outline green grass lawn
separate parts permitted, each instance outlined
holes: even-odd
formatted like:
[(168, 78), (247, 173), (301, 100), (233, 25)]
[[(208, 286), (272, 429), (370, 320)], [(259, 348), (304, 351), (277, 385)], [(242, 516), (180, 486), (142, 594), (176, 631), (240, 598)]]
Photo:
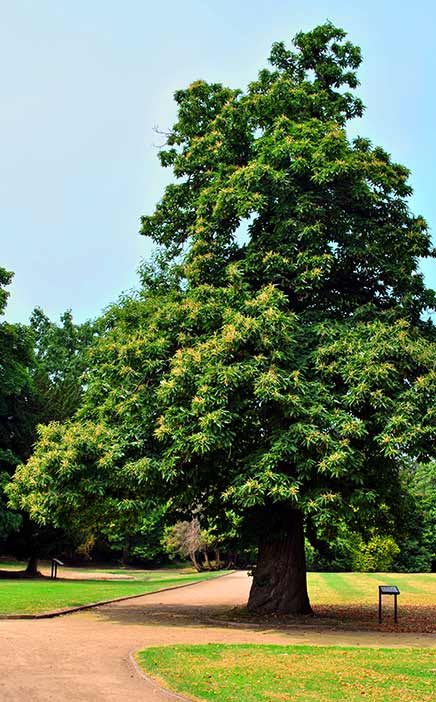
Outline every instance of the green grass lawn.
[[(150, 591), (199, 580), (216, 575), (206, 573), (198, 574), (189, 567), (180, 567), (149, 571), (131, 569), (101, 568), (89, 566), (89, 578), (85, 569), (81, 574), (82, 580), (61, 579), (77, 574), (80, 568), (59, 568), (60, 579), (53, 581), (47, 578), (39, 580), (13, 579), (0, 579), (0, 614), (41, 612)], [(406, 608), (413, 612), (415, 608), (425, 609), (429, 617), (434, 619), (436, 596), (436, 574), (418, 574), (308, 573), (308, 582), (310, 598), (316, 612), (322, 614), (328, 607), (336, 617), (335, 608), (355, 605), (363, 609), (377, 606), (378, 584), (397, 584), (401, 592), (399, 599), (400, 624), (405, 622)], [(91, 573), (99, 573), (102, 577), (127, 576), (129, 580), (91, 580)], [(24, 564), (2, 563), (0, 569), (24, 569)], [(388, 617), (393, 606), (389, 598), (385, 598), (384, 609)], [(371, 621), (375, 617), (369, 613)]]
[(339, 605), (341, 604), (354, 603), (362, 605), (373, 604), (377, 602), (378, 592), (377, 585), (398, 585), (401, 593), (399, 600), (399, 606), (409, 605), (434, 605), (436, 601), (436, 574), (426, 573), (418, 574), (398, 573), (308, 573), (308, 585), (310, 598), (312, 605), (323, 604)]
[(5, 570), (3, 569), (15, 571), (18, 570), (24, 570), (27, 564), (27, 562), (20, 561), (16, 561), (0, 560), (0, 570)]
[(231, 645), (209, 644), (149, 648), (137, 654), (137, 660), (145, 672), (158, 680), (166, 687), (193, 699), (218, 702), (330, 702), (338, 700), (352, 702), (364, 699), (373, 702), (433, 702), (436, 685), (436, 651), (416, 649), (387, 649), (262, 645)]
[[(104, 600), (154, 591), (164, 588), (194, 582), (215, 576), (219, 573), (196, 573), (192, 570), (184, 569), (179, 573), (173, 569), (154, 571), (133, 571), (135, 579), (127, 581), (94, 580), (38, 579), (33, 580), (21, 579), (0, 579), (0, 614), (40, 613), (58, 609), (72, 607)], [(126, 573), (123, 569), (114, 573)]]
[[(424, 633), (436, 634), (436, 574), (378, 573), (308, 573), (308, 591), (315, 617), (309, 624), (325, 628), (336, 628), (356, 630), (375, 630)], [(308, 625), (307, 618), (289, 615), (257, 615), (242, 605), (221, 612), (218, 616), (224, 621), (242, 621), (246, 623), (261, 623), (276, 627), (292, 625)], [(394, 601), (392, 597), (383, 597), (383, 623), (378, 623), (378, 585), (389, 585), (398, 585), (400, 592), (398, 600), (398, 623), (394, 622)]]

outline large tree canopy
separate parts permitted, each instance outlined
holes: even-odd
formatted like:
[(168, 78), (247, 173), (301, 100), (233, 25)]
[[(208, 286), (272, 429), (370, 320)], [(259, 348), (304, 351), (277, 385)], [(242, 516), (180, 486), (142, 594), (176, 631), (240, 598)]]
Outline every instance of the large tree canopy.
[[(435, 303), (435, 294), (426, 288), (418, 268), (419, 257), (434, 256), (425, 220), (410, 213), (408, 171), (367, 140), (347, 138), (346, 122), (362, 114), (362, 103), (349, 91), (356, 87), (360, 53), (337, 27), (327, 24), (294, 38), (294, 51), (275, 43), (268, 68), (244, 92), (198, 81), (175, 95), (180, 113), (159, 158), (175, 175), (153, 215), (143, 218), (142, 231), (160, 245), (164, 270), (158, 276), (145, 269), (143, 295), (114, 307), (107, 317), (107, 330), (95, 348), (84, 402), (72, 424), (46, 429), (30, 461), (20, 468), (9, 492), (13, 503), (29, 510), (37, 520), (60, 521), (73, 504), (81, 511), (85, 492), (98, 510), (98, 495), (116, 498), (114, 514), (137, 509), (148, 495), (170, 500), (175, 512), (199, 507), (218, 514), (226, 507), (236, 510), (259, 540), (259, 556), (248, 606), (260, 612), (311, 612), (305, 583), (304, 528), (315, 538), (328, 538), (338, 520), (348, 520), (362, 530), (398, 500), (400, 466), (406, 455), (422, 460), (432, 455), (436, 431), (434, 327), (422, 317)], [(111, 461), (116, 465), (113, 479), (108, 478)]]

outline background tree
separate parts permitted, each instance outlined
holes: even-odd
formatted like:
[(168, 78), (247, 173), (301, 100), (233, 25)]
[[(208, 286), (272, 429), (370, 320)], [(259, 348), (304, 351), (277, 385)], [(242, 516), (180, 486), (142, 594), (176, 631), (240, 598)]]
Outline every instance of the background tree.
[(167, 506), (164, 504), (147, 510), (142, 515), (139, 526), (134, 533), (129, 535), (129, 551), (127, 555), (129, 562), (145, 564), (149, 566), (153, 565), (155, 566), (167, 561), (167, 557), (162, 542), (166, 519)]
[[(18, 463), (27, 459), (30, 455), (33, 426), (33, 418), (31, 410), (31, 401), (32, 385), (29, 369), (33, 362), (33, 353), (31, 336), (26, 328), (20, 325), (4, 322), (0, 324), (0, 544), (12, 532), (18, 529), (21, 523), (21, 516), (8, 509), (3, 490)], [(0, 267), (0, 315), (4, 312), (9, 294), (4, 286), (10, 285), (13, 274)]]
[[(51, 321), (38, 306), (33, 312), (30, 319), (30, 331), (32, 335), (34, 351), (34, 360), (30, 369), (32, 381), (33, 445), (37, 437), (37, 427), (55, 421), (64, 421), (72, 417), (80, 404), (83, 393), (85, 372), (88, 365), (87, 350), (98, 334), (98, 322), (74, 323), (72, 314), (69, 310), (62, 314), (59, 323)], [(27, 574), (36, 574), (38, 558), (59, 554), (80, 543), (81, 531), (71, 530), (71, 524), (61, 525), (56, 528), (37, 526), (25, 516), (22, 530), (9, 544), (16, 554), (29, 556)]]
[(38, 423), (45, 424), (51, 421), (62, 421), (71, 417), (79, 406), (83, 394), (84, 376), (88, 366), (87, 350), (98, 335), (98, 322), (87, 322), (75, 325), (71, 311), (67, 311), (60, 316), (60, 324), (51, 321), (38, 306), (31, 315), (30, 326), (34, 338), (35, 360), (32, 370), (34, 384), (35, 412)]
[[(35, 308), (29, 326), (2, 324), (0, 330), (3, 373), (0, 394), (2, 404), (0, 445), (2, 449), (2, 463), (6, 468), (0, 480), (3, 489), (19, 463), (28, 460), (37, 437), (37, 426), (55, 420), (65, 420), (72, 416), (78, 407), (83, 393), (84, 373), (87, 367), (86, 351), (97, 334), (97, 324), (89, 322), (79, 325), (73, 322), (72, 314), (68, 311), (61, 316), (60, 325), (50, 321), (40, 308)], [(73, 537), (58, 529), (36, 527), (25, 512), (23, 520), (19, 514), (3, 509), (1, 522), (4, 535), (13, 528), (14, 533), (5, 545), (6, 549), (19, 556), (29, 558), (27, 574), (36, 574), (38, 555), (45, 555), (64, 548)], [(11, 275), (3, 271), (2, 279), (5, 284), (10, 281)], [(2, 295), (2, 303), (6, 303), (6, 296)]]
[(197, 559), (200, 555), (205, 553), (206, 548), (206, 544), (202, 537), (199, 519), (195, 517), (188, 521), (180, 521), (172, 526), (167, 528), (164, 535), (164, 544), (167, 551), (172, 557), (179, 555), (183, 560), (189, 557), (195, 569), (199, 572), (202, 570), (201, 562)]
[[(245, 533), (260, 544), (248, 607), (259, 612), (309, 613), (304, 548), (304, 530), (312, 540), (329, 541), (344, 522), (358, 533), (380, 524), (401, 493), (400, 470), (407, 456), (423, 461), (434, 453), (436, 427), (434, 406), (436, 349), (432, 322), (423, 320), (425, 309), (436, 306), (434, 292), (427, 290), (418, 269), (419, 257), (434, 256), (425, 222), (409, 211), (408, 171), (364, 138), (348, 139), (345, 124), (362, 113), (362, 102), (349, 91), (356, 87), (360, 53), (341, 30), (327, 24), (294, 37), (294, 51), (275, 43), (270, 57), (271, 69), (264, 69), (245, 92), (199, 81), (176, 93), (179, 116), (160, 155), (162, 165), (171, 167), (177, 181), (168, 186), (153, 215), (143, 218), (143, 232), (161, 246), (168, 273), (144, 275), (147, 286), (142, 295), (112, 308), (105, 334), (95, 347), (84, 401), (72, 424), (54, 426), (41, 439), (32, 459), (19, 470), (10, 490), (11, 500), (42, 522), (93, 512), (82, 496), (86, 493), (100, 516), (105, 498), (134, 511), (148, 495), (171, 501), (174, 517), (205, 504), (209, 518), (233, 509)], [(94, 438), (98, 426), (102, 441)]]
[[(436, 569), (436, 464), (433, 462), (418, 466), (416, 474), (416, 479), (413, 484), (414, 493), (418, 500), (423, 515), (422, 526), (422, 545), (429, 555), (429, 561), (426, 570), (431, 570), (433, 573)], [(414, 566), (417, 571), (419, 567)]]
[[(153, 436), (156, 408), (146, 386), (159, 383), (166, 361), (162, 360), (167, 344), (173, 343), (173, 306), (170, 301), (161, 311), (158, 297), (148, 300), (127, 297), (109, 310), (101, 323), (101, 334), (96, 344), (89, 349), (89, 363), (86, 378), (86, 392), (76, 417), (70, 422), (55, 422), (39, 427), (39, 438), (30, 461), (18, 469), (10, 490), (11, 502), (29, 514), (32, 520), (41, 525), (53, 524), (57, 528), (67, 527), (107, 538), (111, 535), (119, 542), (126, 542), (140, 532), (146, 519), (156, 508), (156, 490), (146, 485), (146, 475), (154, 466), (153, 449), (156, 441)], [(148, 327), (151, 314), (161, 315), (162, 324), (159, 330)], [(25, 489), (24, 483), (31, 474), (32, 478)], [(166, 504), (164, 496), (159, 504)], [(163, 335), (167, 329), (168, 339)]]
[(395, 563), (396, 569), (408, 572), (431, 572), (436, 570), (436, 467), (434, 461), (420, 464), (412, 461), (404, 464), (401, 475), (403, 486), (404, 500), (402, 515), (399, 545), (401, 550)]

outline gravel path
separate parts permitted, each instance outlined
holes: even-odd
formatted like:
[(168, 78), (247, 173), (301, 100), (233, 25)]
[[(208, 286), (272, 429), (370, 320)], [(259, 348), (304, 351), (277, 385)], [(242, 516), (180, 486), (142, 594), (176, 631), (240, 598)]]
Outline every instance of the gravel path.
[(367, 632), (331, 632), (314, 628), (281, 631), (246, 627), (242, 628), (226, 627), (211, 622), (216, 615), (232, 606), (246, 602), (250, 581), (246, 574), (238, 572), (221, 578), (204, 581), (188, 587), (149, 595), (136, 599), (102, 606), (92, 610), (48, 620), (28, 620), (0, 621), (0, 702), (119, 702), (166, 702), (173, 700), (142, 679), (133, 668), (128, 655), (132, 652), (147, 646), (178, 643), (297, 643), (335, 645), (436, 647), (436, 635), (378, 634)]

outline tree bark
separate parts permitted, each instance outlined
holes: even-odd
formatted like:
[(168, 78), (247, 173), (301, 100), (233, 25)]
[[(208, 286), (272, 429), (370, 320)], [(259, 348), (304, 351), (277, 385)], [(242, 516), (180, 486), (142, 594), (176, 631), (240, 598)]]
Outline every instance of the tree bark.
[(131, 540), (130, 536), (126, 536), (123, 543), (122, 552), (121, 563), (123, 567), (127, 567), (129, 562), (129, 553), (131, 544)]
[(38, 557), (33, 555), (32, 554), (29, 559), (25, 572), (26, 575), (30, 576), (34, 576), (39, 575), (39, 572), (37, 567), (38, 565)]
[(197, 572), (201, 572), (202, 569), (200, 565), (197, 560), (195, 551), (189, 553), (189, 555), (192, 563)]
[(313, 614), (307, 591), (303, 514), (299, 511), (279, 505), (272, 505), (264, 508), (259, 516), (265, 533), (259, 545), (258, 558), (248, 602), (248, 609), (263, 614)]
[(203, 555), (205, 567), (205, 569), (210, 571), (211, 569), (210, 563), (208, 555), (207, 549), (204, 549), (203, 551)]

